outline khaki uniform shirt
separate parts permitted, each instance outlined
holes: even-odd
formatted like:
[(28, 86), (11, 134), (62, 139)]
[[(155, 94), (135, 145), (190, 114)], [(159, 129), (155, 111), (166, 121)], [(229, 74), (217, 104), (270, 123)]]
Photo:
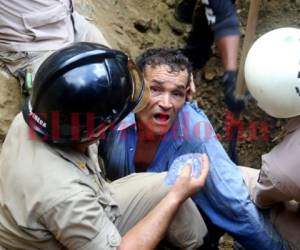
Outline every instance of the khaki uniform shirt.
[(300, 203), (300, 115), (298, 117), (291, 119), (286, 128), (286, 134), (282, 142), (273, 148), (269, 153), (262, 156), (262, 169), (253, 193), (255, 202), (261, 207), (269, 207), (275, 203), (280, 202), (294, 200)]
[(72, 0), (0, 0), (0, 51), (35, 51), (56, 50), (74, 41), (74, 31), (71, 18), (72, 10)]
[(36, 138), (31, 139), (29, 129), (20, 113), (15, 119), (4, 142), (0, 158), (0, 246), (5, 249), (60, 249), (64, 248), (71, 249), (115, 249), (121, 243), (121, 237), (114, 224), (119, 215), (119, 208), (112, 198), (112, 191), (109, 186), (100, 175), (100, 169), (97, 158), (97, 145), (92, 145), (89, 149), (89, 157), (76, 152), (69, 148), (56, 148), (47, 144)]

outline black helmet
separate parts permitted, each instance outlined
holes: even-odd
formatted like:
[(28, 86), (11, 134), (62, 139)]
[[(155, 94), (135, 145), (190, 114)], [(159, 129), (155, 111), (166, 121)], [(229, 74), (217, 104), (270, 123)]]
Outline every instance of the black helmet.
[(140, 101), (143, 95), (144, 85), (139, 74), (135, 71), (131, 71), (128, 65), (128, 57), (122, 52), (105, 47), (99, 44), (86, 43), (76, 43), (70, 46), (57, 51), (45, 60), (40, 67), (35, 77), (34, 82), (32, 96), (25, 104), (23, 108), (23, 116), (30, 128), (49, 142), (66, 144), (90, 141), (94, 139), (110, 126), (118, 122), (134, 109)]

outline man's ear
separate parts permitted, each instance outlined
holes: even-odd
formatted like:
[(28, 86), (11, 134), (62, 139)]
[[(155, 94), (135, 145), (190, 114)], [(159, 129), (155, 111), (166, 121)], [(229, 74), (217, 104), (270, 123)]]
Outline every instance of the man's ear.
[(189, 81), (187, 85), (186, 91), (187, 89), (186, 101), (192, 101), (193, 97), (193, 96), (196, 92), (196, 89), (194, 81), (193, 73), (191, 73)]

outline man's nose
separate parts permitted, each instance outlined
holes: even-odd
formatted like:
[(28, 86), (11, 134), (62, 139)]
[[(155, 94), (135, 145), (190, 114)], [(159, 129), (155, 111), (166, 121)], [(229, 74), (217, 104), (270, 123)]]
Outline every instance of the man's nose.
[(161, 108), (166, 109), (170, 109), (172, 106), (171, 97), (169, 93), (166, 93), (161, 96), (159, 104)]

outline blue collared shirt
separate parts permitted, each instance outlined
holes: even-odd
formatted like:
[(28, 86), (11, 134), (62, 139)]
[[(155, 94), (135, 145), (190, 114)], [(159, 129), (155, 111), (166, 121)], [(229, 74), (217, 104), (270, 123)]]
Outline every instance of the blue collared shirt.
[[(202, 152), (204, 147), (210, 161), (210, 171), (204, 188), (193, 197), (194, 202), (201, 208), (214, 223), (233, 235), (246, 249), (269, 250), (285, 249), (284, 243), (263, 214), (258, 210), (250, 199), (246, 186), (244, 184), (242, 176), (238, 168), (229, 158), (220, 142), (219, 142), (207, 117), (201, 109), (195, 104), (186, 103), (179, 113), (176, 121), (168, 132), (163, 138), (157, 150), (153, 161), (146, 171), (153, 172), (158, 172), (167, 171), (175, 158), (183, 154), (194, 152)], [(135, 115), (131, 113), (100, 142), (100, 153), (103, 158), (106, 165), (106, 173), (108, 178), (112, 180), (122, 177), (135, 172), (134, 158), (137, 141), (137, 131)]]

